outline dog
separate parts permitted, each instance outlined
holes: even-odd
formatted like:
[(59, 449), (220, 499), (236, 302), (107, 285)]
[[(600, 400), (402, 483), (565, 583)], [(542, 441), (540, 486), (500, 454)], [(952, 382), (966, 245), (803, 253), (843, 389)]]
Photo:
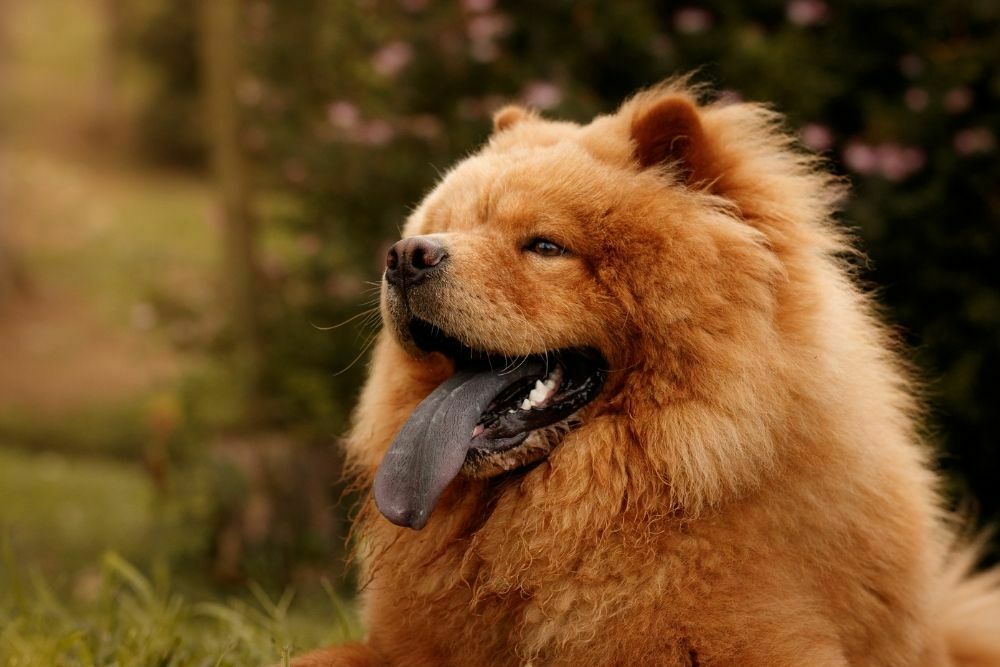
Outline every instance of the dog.
[(389, 249), (380, 297), (384, 323), (346, 447), (359, 487), (373, 490), (358, 519), (366, 641), (303, 655), (297, 666), (525, 665), (1000, 666), (1000, 573), (973, 571), (976, 551), (944, 509), (928, 448), (921, 439), (921, 412), (913, 380), (872, 300), (851, 277), (852, 240), (831, 219), (845, 191), (819, 160), (798, 149), (775, 112), (753, 103), (704, 102), (705, 92), (681, 78), (644, 91), (586, 125), (548, 120), (515, 105), (499, 110), (487, 145), (451, 169), (411, 215), (400, 240)]

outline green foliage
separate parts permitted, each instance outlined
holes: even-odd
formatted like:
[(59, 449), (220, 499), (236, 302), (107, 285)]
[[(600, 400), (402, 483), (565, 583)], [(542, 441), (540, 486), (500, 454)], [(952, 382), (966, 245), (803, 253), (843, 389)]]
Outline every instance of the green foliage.
[[(396, 237), (409, 209), (447, 167), (486, 138), (490, 112), (505, 101), (522, 101), (552, 115), (581, 120), (612, 110), (628, 93), (674, 74), (695, 70), (726, 97), (766, 101), (787, 114), (790, 128), (855, 186), (842, 220), (855, 229), (873, 262), (861, 268), (862, 279), (879, 286), (891, 320), (899, 326), (930, 383), (931, 421), (947, 468), (963, 476), (987, 519), (1000, 514), (1000, 499), (994, 479), (1000, 458), (997, 376), (1000, 372), (1000, 294), (992, 265), (998, 251), (1000, 161), (996, 160), (1000, 110), (1000, 4), (983, 0), (961, 3), (889, 0), (828, 3), (823, 0), (667, 3), (545, 2), (474, 0), (462, 3), (291, 0), (247, 4), (244, 78), (237, 83), (245, 112), (247, 153), (255, 161), (260, 188), (280, 191), (295, 204), (281, 215), (265, 216), (266, 226), (281, 228), (300, 250), (295, 256), (266, 256), (267, 389), (273, 421), (319, 438), (340, 432), (364, 370), (360, 362), (339, 375), (363, 349), (369, 334), (364, 325), (317, 332), (314, 325), (338, 324), (371, 303), (366, 281), (378, 280), (384, 247)], [(174, 71), (181, 65), (165, 57), (152, 65)], [(169, 92), (183, 97), (190, 89), (177, 86)]]
[(142, 402), (126, 401), (120, 404), (91, 405), (65, 412), (59, 420), (39, 420), (37, 414), (13, 408), (0, 409), (0, 439), (9, 442), (16, 442), (23, 446), (52, 451), (64, 451), (79, 455), (100, 455), (133, 459), (136, 455), (137, 443), (143, 442), (147, 435)]

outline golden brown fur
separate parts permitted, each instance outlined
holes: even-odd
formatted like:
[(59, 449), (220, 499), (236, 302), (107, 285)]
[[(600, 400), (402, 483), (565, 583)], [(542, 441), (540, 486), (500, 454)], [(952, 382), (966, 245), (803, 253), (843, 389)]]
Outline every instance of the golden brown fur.
[[(500, 111), (489, 145), (451, 171), (411, 216), (403, 236), (434, 233), (449, 241), (452, 274), (436, 293), (414, 298), (409, 307), (468, 345), (518, 355), (571, 346), (596, 346), (611, 364), (604, 392), (583, 414), (584, 421), (539, 465), (483, 480), (460, 478), (449, 487), (425, 529), (419, 532), (393, 526), (368, 506), (360, 518), (367, 642), (314, 654), (301, 665), (842, 665), (949, 666), (1000, 665), (1000, 597), (997, 573), (971, 576), (972, 551), (953, 550), (927, 454), (917, 432), (912, 387), (867, 296), (856, 287), (842, 258), (850, 247), (830, 220), (840, 188), (777, 129), (778, 116), (759, 105), (696, 104), (696, 91), (677, 81), (637, 95), (616, 112), (584, 126), (546, 121), (515, 107)], [(366, 487), (390, 441), (416, 405), (452, 370), (441, 355), (415, 356), (392, 326), (395, 305), (384, 295), (387, 330), (381, 335), (347, 449), (361, 485)], [(550, 261), (519, 252), (521, 240), (531, 234), (553, 237), (573, 250), (573, 256)]]

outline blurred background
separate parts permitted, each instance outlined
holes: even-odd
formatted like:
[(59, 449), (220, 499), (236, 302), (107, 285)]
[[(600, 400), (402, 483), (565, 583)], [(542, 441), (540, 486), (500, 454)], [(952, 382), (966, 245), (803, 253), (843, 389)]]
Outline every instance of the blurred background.
[(787, 114), (789, 129), (853, 183), (853, 196), (842, 215), (871, 259), (858, 265), (904, 338), (928, 388), (930, 438), (939, 451), (952, 502), (971, 508), (984, 524), (1000, 518), (1000, 285), (996, 268), (1000, 238), (1000, 2), (932, 2), (912, 0), (737, 0), (697, 3), (487, 0), (0, 0), (0, 664), (250, 664), (274, 659), (289, 648), (357, 634), (345, 545), (353, 496), (345, 490), (336, 440), (343, 433), (378, 322), (375, 306), (382, 256), (408, 212), (445, 169), (487, 138), (491, 111), (512, 100), (576, 121), (609, 111), (636, 89), (693, 69), (726, 98), (768, 101)]

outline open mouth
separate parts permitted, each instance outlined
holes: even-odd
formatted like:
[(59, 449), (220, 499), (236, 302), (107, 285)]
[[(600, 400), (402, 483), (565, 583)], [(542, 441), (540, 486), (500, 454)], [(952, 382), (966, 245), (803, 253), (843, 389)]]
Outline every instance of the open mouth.
[(562, 350), (515, 358), (491, 354), (470, 348), (426, 322), (415, 319), (410, 323), (410, 332), (417, 346), (423, 350), (441, 352), (453, 360), (458, 373), (468, 373), (475, 376), (490, 375), (493, 379), (481, 383), (490, 387), (501, 387), (480, 415), (471, 435), (470, 454), (505, 451), (520, 444), (529, 433), (564, 421), (597, 396), (603, 383), (606, 363), (595, 350)]
[(544, 457), (567, 432), (580, 423), (575, 414), (599, 395), (606, 373), (606, 363), (599, 353), (590, 349), (564, 349), (512, 359), (469, 347), (423, 320), (412, 319), (408, 328), (415, 344), (422, 350), (440, 352), (453, 359), (456, 371), (415, 408), (391, 445), (376, 473), (374, 490), (377, 507), (394, 524), (422, 529), (443, 490), (461, 471), (474, 477), (514, 468)]

